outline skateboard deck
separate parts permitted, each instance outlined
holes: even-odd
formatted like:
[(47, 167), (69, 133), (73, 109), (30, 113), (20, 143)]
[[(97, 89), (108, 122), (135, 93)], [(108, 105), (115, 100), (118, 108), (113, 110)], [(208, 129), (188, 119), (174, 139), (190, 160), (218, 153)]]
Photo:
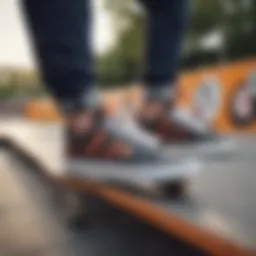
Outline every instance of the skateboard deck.
[[(255, 160), (254, 154), (256, 147), (253, 135), (236, 139), (240, 146), (239, 148), (240, 152), (238, 157), (230, 162), (211, 164), (208, 165), (205, 171), (200, 174), (190, 185), (188, 197), (182, 200), (172, 200), (160, 197), (154, 198), (143, 195), (138, 195), (109, 184), (93, 182), (75, 177), (65, 175), (61, 169), (65, 165), (60, 152), (62, 145), (57, 143), (59, 136), (60, 127), (53, 125), (56, 128), (50, 128), (51, 124), (25, 123), (21, 124), (22, 130), (17, 125), (15, 131), (9, 136), (21, 148), (39, 161), (45, 175), (68, 188), (72, 188), (81, 191), (87, 191), (100, 197), (112, 204), (125, 210), (139, 217), (143, 220), (194, 245), (210, 255), (256, 255), (256, 211), (255, 198), (256, 190), (255, 181), (256, 183)], [(44, 145), (49, 139), (49, 134), (55, 134), (56, 139), (51, 141), (51, 146)], [(7, 136), (7, 131), (2, 131), (2, 135)], [(36, 135), (32, 135), (37, 128)], [(21, 133), (24, 135), (17, 135)]]

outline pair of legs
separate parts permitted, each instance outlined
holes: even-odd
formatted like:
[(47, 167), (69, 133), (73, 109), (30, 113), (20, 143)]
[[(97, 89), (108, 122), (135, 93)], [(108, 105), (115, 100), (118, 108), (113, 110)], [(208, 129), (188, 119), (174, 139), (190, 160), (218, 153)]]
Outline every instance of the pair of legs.
[[(90, 94), (96, 83), (90, 36), (91, 34), (91, 0), (23, 0), (23, 5), (27, 21), (30, 29), (39, 66), (43, 78), (47, 87), (59, 101), (75, 101)], [(162, 86), (170, 86), (176, 75), (176, 71), (179, 55), (182, 36), (184, 30), (187, 10), (187, 0), (139, 0), (146, 9), (148, 20), (147, 42), (145, 54), (145, 65), (142, 79), (145, 86), (150, 90), (159, 91)]]
[(159, 143), (161, 138), (162, 142), (192, 142), (212, 139), (173, 120), (170, 114), (171, 99), (159, 95), (169, 94), (170, 87), (175, 78), (181, 43), (182, 35), (184, 30), (188, 0), (140, 0), (146, 10), (148, 18), (148, 27), (144, 72), (142, 77), (143, 83), (148, 94), (139, 115), (134, 118), (135, 122), (131, 125), (130, 119), (123, 120), (116, 114), (110, 116), (104, 112), (100, 104), (89, 104), (93, 97), (96, 83), (90, 36), (91, 32), (91, 6), (89, 0), (22, 0), (40, 70), (46, 85), (67, 112), (67, 144), (68, 170), (80, 175), (91, 176), (92, 178), (139, 179), (165, 180), (169, 178), (178, 177), (189, 171), (193, 171), (198, 168), (197, 164), (189, 162), (177, 163), (162, 153), (163, 143)]

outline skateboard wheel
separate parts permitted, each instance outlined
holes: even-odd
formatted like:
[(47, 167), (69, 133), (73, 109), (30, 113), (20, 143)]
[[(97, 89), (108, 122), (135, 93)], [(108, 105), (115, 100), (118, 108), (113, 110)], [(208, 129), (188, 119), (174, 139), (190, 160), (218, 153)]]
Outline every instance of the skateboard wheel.
[(177, 180), (162, 184), (160, 189), (162, 194), (167, 197), (170, 198), (176, 199), (181, 198), (186, 195), (187, 180), (183, 179), (179, 179), (181, 180)]
[(64, 215), (65, 221), (67, 225), (69, 228), (77, 230), (82, 229), (86, 226), (87, 222), (87, 217), (85, 203), (85, 196), (77, 192), (67, 192), (64, 196)]

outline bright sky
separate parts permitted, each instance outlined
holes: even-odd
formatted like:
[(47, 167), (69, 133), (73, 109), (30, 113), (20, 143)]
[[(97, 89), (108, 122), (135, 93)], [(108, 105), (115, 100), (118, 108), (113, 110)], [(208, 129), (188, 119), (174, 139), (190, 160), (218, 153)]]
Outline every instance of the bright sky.
[[(0, 0), (0, 66), (6, 65), (11, 66), (24, 66), (29, 67), (33, 65), (32, 56), (30, 52), (28, 39), (24, 27), (18, 5), (18, 0)], [(103, 8), (102, 3), (105, 0), (93, 0), (92, 2), (94, 5), (94, 16), (95, 18), (93, 27), (94, 31), (94, 40), (95, 50), (97, 53), (101, 53), (105, 51), (110, 47), (114, 40), (114, 36), (113, 32), (110, 28), (110, 23), (109, 18)]]

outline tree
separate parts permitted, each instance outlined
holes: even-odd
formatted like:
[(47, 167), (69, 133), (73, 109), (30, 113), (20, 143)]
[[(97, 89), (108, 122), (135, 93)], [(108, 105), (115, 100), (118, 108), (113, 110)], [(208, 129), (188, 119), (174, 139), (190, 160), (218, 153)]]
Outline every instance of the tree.
[(115, 47), (104, 55), (99, 57), (97, 61), (97, 65), (100, 75), (100, 83), (109, 85), (112, 84), (117, 84), (128, 83), (136, 77), (138, 73), (142, 57), (143, 42), (142, 38), (143, 32), (143, 26), (144, 22), (143, 15), (140, 9), (130, 1), (110, 0), (106, 0), (106, 7), (112, 18), (114, 29), (119, 36)]
[(245, 5), (246, 1), (241, 0), (233, 1), (234, 6), (234, 10), (232, 14), (227, 17), (226, 26), (227, 26), (226, 33), (227, 42), (228, 48), (228, 53), (229, 59), (234, 59), (251, 56), (256, 54), (255, 39), (256, 41), (256, 5), (255, 1), (248, 1), (248, 6)]
[[(247, 56), (256, 55), (256, 49), (255, 45), (256, 37), (256, 1), (252, 0), (212, 0), (208, 1), (202, 0), (193, 0), (190, 13), (186, 36), (181, 58), (181, 63), (183, 68), (191, 68), (200, 65), (213, 64), (219, 62), (224, 55), (226, 60), (231, 60)], [(144, 16), (142, 11), (136, 6), (132, 0), (105, 0), (106, 7), (112, 17), (115, 31), (118, 33), (118, 40), (116, 46), (103, 56), (98, 59), (97, 63), (101, 77), (101, 83), (106, 84), (120, 84), (131, 80), (136, 77), (140, 70), (143, 50), (143, 38)], [(201, 46), (201, 40), (208, 35), (217, 31), (223, 38), (223, 45), (211, 51), (205, 51)]]

